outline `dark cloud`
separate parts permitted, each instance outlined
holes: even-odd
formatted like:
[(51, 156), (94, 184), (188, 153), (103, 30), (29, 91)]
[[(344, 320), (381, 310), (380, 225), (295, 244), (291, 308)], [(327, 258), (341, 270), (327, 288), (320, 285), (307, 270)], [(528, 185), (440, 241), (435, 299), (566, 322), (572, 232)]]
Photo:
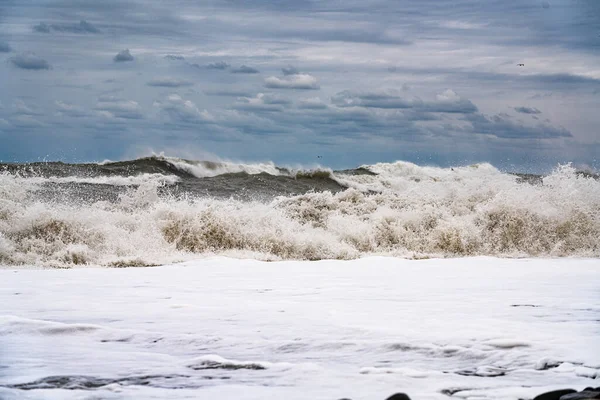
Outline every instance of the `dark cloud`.
[(245, 65), (241, 65), (240, 67), (232, 69), (231, 71), (232, 73), (241, 74), (256, 74), (260, 72), (260, 71), (252, 67), (247, 66)]
[(514, 110), (520, 113), (527, 114), (541, 114), (541, 112), (540, 110), (536, 108), (530, 107), (520, 106), (522, 107), (515, 107)]
[(180, 55), (173, 55), (169, 54), (164, 57), (166, 59), (176, 61), (181, 61), (185, 60), (185, 57)]
[(129, 62), (134, 60), (134, 58), (131, 54), (129, 49), (125, 49), (121, 51), (113, 58), (114, 62)]
[(290, 89), (313, 90), (317, 90), (320, 88), (317, 79), (311, 75), (307, 74), (287, 74), (282, 77), (278, 77), (272, 76), (265, 79), (265, 87), (275, 89)]
[(495, 72), (486, 72), (459, 68), (434, 66), (426, 67), (393, 66), (388, 68), (388, 71), (395, 73), (428, 76), (438, 76), (455, 81), (459, 80), (463, 82), (471, 82), (475, 80), (487, 82), (493, 82), (505, 85), (509, 84), (521, 87), (525, 85), (535, 88), (543, 87), (548, 89), (554, 88), (563, 90), (567, 88), (578, 88), (584, 85), (591, 85), (596, 87), (600, 87), (600, 79), (587, 76), (565, 73), (557, 73), (553, 74), (541, 73), (529, 73), (527, 74), (507, 73), (499, 71)]
[(445, 113), (462, 113), (466, 114), (476, 112), (478, 109), (470, 100), (462, 98), (451, 90), (447, 90), (437, 95), (435, 100), (431, 101), (426, 101), (416, 98), (408, 99), (400, 96), (394, 92), (385, 92), (357, 93), (350, 91), (344, 91), (339, 93), (332, 97), (332, 103), (339, 107), (359, 107), (385, 109), (413, 109), (419, 111)]
[(19, 68), (27, 70), (49, 70), (51, 67), (49, 63), (45, 60), (38, 56), (33, 53), (24, 53), (10, 58), (11, 63)]
[(24, 128), (34, 128), (43, 127), (44, 125), (42, 122), (30, 115), (18, 115), (10, 119), (10, 121), (14, 126)]
[(251, 93), (239, 90), (234, 90), (220, 89), (218, 90), (207, 90), (203, 91), (205, 95), (214, 96), (235, 97), (251, 97), (252, 95)]
[(282, 68), (282, 72), (284, 76), (301, 74), (300, 73), (300, 71), (295, 67), (291, 65), (285, 66), (287, 67)]
[(51, 31), (51, 26), (45, 23), (41, 23), (39, 24), (34, 26), (33, 29), (35, 31), (41, 33), (50, 33)]
[(194, 84), (192, 81), (182, 80), (170, 77), (163, 77), (161, 78), (157, 78), (152, 80), (147, 83), (148, 86), (159, 87), (166, 87), (173, 88), (193, 86)]
[(394, 109), (412, 108), (415, 102), (411, 100), (402, 98), (392, 93), (378, 93), (372, 92), (358, 93), (348, 90), (337, 93), (337, 94), (331, 97), (331, 102), (338, 107), (360, 107), (371, 108)]
[(7, 43), (2, 41), (0, 41), (0, 53), (7, 53), (12, 51), (12, 50), (11, 46)]
[(525, 126), (513, 121), (506, 116), (496, 115), (489, 117), (479, 113), (475, 113), (466, 116), (465, 119), (471, 123), (472, 129), (467, 130), (477, 134), (492, 135), (499, 138), (512, 139), (551, 139), (565, 137), (572, 137), (572, 133), (563, 128), (558, 128), (547, 125)]
[(92, 24), (82, 19), (78, 24), (73, 23), (69, 24), (51, 24), (41, 23), (33, 27), (33, 30), (40, 33), (49, 33), (53, 31), (57, 32), (68, 33), (82, 34), (87, 33), (91, 33), (96, 34), (102, 32)]
[[(219, 61), (221, 62), (216, 62), (205, 65), (207, 66), (205, 67), (209, 69), (224, 70), (230, 67), (231, 66), (227, 63), (223, 61)], [(243, 66), (239, 68), (248, 68), (244, 66)], [(251, 72), (244, 72), (247, 73), (253, 73)]]
[(566, 73), (559, 73), (555, 74), (535, 74), (523, 76), (519, 77), (524, 80), (546, 84), (552, 84), (556, 85), (565, 84), (589, 84), (600, 85), (600, 79), (585, 76)]
[[(123, 0), (56, 0), (32, 2), (0, 0), (0, 21), (5, 39), (19, 52), (6, 54), (6, 60), (24, 50), (34, 50), (61, 69), (55, 73), (13, 71), (16, 79), (5, 79), (0, 90), (0, 99), (5, 106), (0, 115), (12, 129), (18, 126), (38, 126), (39, 136), (60, 140), (60, 134), (78, 140), (76, 157), (87, 158), (79, 151), (86, 142), (99, 158), (122, 156), (128, 145), (115, 146), (107, 141), (103, 149), (91, 144), (93, 135), (127, 136), (130, 144), (157, 143), (168, 135), (173, 140), (213, 136), (248, 139), (211, 149), (227, 157), (279, 157), (279, 162), (304, 162), (307, 148), (295, 146), (275, 152), (265, 146), (286, 135), (293, 144), (327, 143), (333, 148), (331, 160), (343, 158), (348, 165), (365, 162), (365, 153), (373, 154), (371, 161), (386, 161), (412, 154), (413, 143), (421, 143), (427, 162), (437, 163), (441, 159), (466, 160), (465, 153), (481, 160), (517, 159), (514, 154), (539, 151), (539, 141), (574, 159), (596, 160), (599, 148), (583, 145), (570, 153), (563, 152), (578, 143), (598, 142), (595, 91), (600, 91), (600, 81), (596, 69), (600, 46), (597, 31), (600, 2), (589, 0), (575, 2), (553, 1), (551, 9), (542, 8), (542, 0), (520, 2), (495, 0), (473, 6), (473, 0), (432, 0), (428, 4), (380, 0), (363, 1), (265, 0), (189, 1)], [(126, 47), (134, 48), (136, 69), (108, 68), (100, 58)], [(530, 95), (551, 93), (552, 97), (544, 98), (544, 110), (560, 109), (549, 122), (541, 114), (522, 112)], [(229, 63), (238, 68), (242, 63), (261, 69), (262, 76), (231, 75)], [(305, 70), (313, 73), (324, 92), (292, 90), (316, 87), (298, 82)], [(29, 146), (0, 146), (0, 156), (31, 154)], [(82, 108), (94, 95), (119, 90), (127, 99), (103, 99)], [(83, 19), (120, 40), (115, 43), (78, 22)], [(294, 102), (267, 94), (254, 96), (261, 85), (263, 90), (291, 96)], [(33, 99), (14, 113), (14, 99), (29, 95)], [(177, 89), (187, 78), (208, 96), (193, 90)], [(48, 141), (26, 140), (36, 145), (39, 154), (46, 154)], [(149, 96), (161, 93), (161, 99), (151, 111)], [(492, 114), (481, 115), (474, 104), (480, 98), (480, 106)], [(376, 92), (374, 88), (396, 87), (398, 91)], [(86, 125), (102, 126), (99, 131), (86, 131)], [(40, 34), (30, 28), (39, 21), (47, 23), (39, 25)], [(192, 75), (191, 62), (199, 63), (197, 73)], [(413, 88), (409, 91), (400, 90), (404, 81)], [(493, 115), (505, 109), (514, 116)], [(434, 95), (451, 86), (462, 98), (452, 91)], [(242, 150), (237, 154), (226, 153), (237, 146)], [(164, 97), (177, 90), (181, 97)], [(245, 135), (262, 135), (264, 142)], [(166, 76), (178, 77), (172, 80), (152, 79)], [(394, 64), (393, 75), (385, 69)], [(174, 129), (164, 129), (165, 120)], [(98, 113), (106, 118), (97, 122)], [(161, 90), (148, 87), (156, 83)], [(378, 149), (376, 143), (387, 143)]]
[(101, 96), (98, 100), (95, 110), (105, 117), (123, 119), (142, 119), (143, 115), (141, 107), (136, 101), (123, 99), (110, 96)]
[(316, 27), (306, 28), (287, 28), (284, 26), (278, 26), (278, 30), (269, 32), (271, 35), (308, 41), (323, 42), (341, 42), (354, 43), (377, 44), (383, 44), (401, 46), (411, 45), (413, 42), (403, 37), (399, 37), (389, 34), (383, 29), (375, 26), (363, 27), (363, 29), (357, 29), (353, 27), (315, 28)]

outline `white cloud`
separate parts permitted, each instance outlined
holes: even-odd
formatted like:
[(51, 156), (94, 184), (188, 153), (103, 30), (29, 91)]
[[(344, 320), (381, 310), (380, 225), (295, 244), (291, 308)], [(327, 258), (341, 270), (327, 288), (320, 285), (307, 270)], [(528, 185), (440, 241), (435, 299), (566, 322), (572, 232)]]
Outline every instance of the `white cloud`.
[(273, 112), (278, 112), (282, 111), (291, 103), (290, 101), (271, 94), (258, 93), (254, 98), (243, 97), (239, 98), (233, 106), (233, 108), (240, 110), (262, 112), (260, 111)]
[(327, 109), (328, 105), (321, 100), (320, 98), (317, 97), (313, 98), (301, 99), (298, 105), (298, 108), (305, 109), (311, 109), (315, 110), (320, 109)]
[(167, 114), (174, 122), (186, 122), (188, 123), (193, 122), (197, 123), (202, 122), (212, 122), (216, 119), (206, 110), (200, 110), (193, 101), (183, 99), (180, 95), (175, 94), (171, 94), (163, 101), (158, 101), (154, 103), (154, 106)]
[(101, 96), (95, 108), (95, 110), (99, 111), (101, 115), (112, 118), (131, 119), (139, 119), (143, 118), (142, 108), (140, 106), (136, 101), (130, 100), (125, 100), (108, 96)]
[(57, 114), (60, 116), (66, 115), (72, 117), (82, 117), (90, 115), (82, 107), (60, 101), (54, 101), (57, 108)]
[(43, 115), (38, 111), (36, 110), (31, 106), (27, 104), (22, 100), (21, 101), (20, 99), (15, 101), (13, 105), (14, 113), (18, 115), (23, 115), (36, 116)]
[(282, 77), (271, 76), (265, 79), (265, 87), (275, 89), (290, 89), (313, 90), (317, 90), (320, 88), (317, 80), (314, 76), (307, 74), (289, 74)]

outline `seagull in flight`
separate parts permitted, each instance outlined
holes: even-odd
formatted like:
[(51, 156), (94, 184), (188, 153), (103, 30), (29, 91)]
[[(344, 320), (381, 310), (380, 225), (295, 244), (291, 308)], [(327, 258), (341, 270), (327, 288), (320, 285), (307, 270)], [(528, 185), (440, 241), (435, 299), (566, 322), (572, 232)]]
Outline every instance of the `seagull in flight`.
[(516, 65), (520, 66), (524, 66), (526, 64), (520, 63)]

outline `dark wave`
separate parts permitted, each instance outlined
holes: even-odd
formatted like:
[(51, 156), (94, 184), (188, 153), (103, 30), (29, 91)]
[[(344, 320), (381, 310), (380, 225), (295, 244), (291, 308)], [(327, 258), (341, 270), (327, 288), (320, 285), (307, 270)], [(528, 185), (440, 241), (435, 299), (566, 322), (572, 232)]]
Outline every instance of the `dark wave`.
[(159, 157), (146, 157), (138, 159), (125, 161), (99, 163), (74, 163), (52, 162), (38, 162), (18, 164), (14, 163), (0, 164), (0, 169), (12, 173), (27, 177), (37, 176), (44, 177), (67, 177), (71, 176), (86, 177), (113, 176), (133, 176), (143, 174), (153, 174), (174, 175), (183, 178), (189, 178), (194, 176), (190, 173), (182, 170), (165, 160)]
[[(159, 189), (159, 193), (180, 196), (227, 198), (234, 198), (242, 200), (269, 200), (275, 197), (326, 191), (338, 192), (347, 188), (334, 179), (331, 171), (321, 170), (294, 171), (278, 167), (270, 168), (272, 173), (262, 171), (258, 168), (246, 168), (258, 173), (245, 172), (245, 165), (206, 161), (196, 161), (180, 159), (169, 159), (157, 156), (153, 156), (132, 160), (115, 162), (74, 164), (59, 162), (39, 162), (20, 164), (0, 164), (0, 171), (24, 178), (47, 178), (37, 195), (45, 199), (65, 196), (74, 201), (92, 202), (100, 200), (115, 201), (131, 186), (138, 186), (147, 179), (120, 180), (99, 178), (142, 178), (147, 177), (164, 183)], [(199, 172), (205, 172), (208, 176), (202, 176)], [(230, 170), (239, 172), (226, 172)]]

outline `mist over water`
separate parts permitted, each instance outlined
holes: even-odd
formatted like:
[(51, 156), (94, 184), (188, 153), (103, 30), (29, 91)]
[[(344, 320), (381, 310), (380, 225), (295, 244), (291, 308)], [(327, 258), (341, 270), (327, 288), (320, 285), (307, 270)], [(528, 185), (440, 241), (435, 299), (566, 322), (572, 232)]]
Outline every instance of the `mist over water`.
[(289, 260), (349, 259), (372, 255), (389, 255), (414, 258), (488, 255), (506, 257), (600, 256), (600, 182), (595, 176), (579, 173), (569, 165), (560, 166), (547, 177), (521, 176), (501, 172), (488, 163), (452, 168), (421, 167), (407, 162), (381, 163), (344, 171), (318, 170), (289, 170), (270, 163), (250, 164), (193, 161), (166, 157), (151, 157), (131, 161), (90, 164), (39, 163), (0, 165), (0, 265), (26, 265), (52, 267), (96, 265), (121, 267), (157, 265), (217, 254), (265, 260)]

